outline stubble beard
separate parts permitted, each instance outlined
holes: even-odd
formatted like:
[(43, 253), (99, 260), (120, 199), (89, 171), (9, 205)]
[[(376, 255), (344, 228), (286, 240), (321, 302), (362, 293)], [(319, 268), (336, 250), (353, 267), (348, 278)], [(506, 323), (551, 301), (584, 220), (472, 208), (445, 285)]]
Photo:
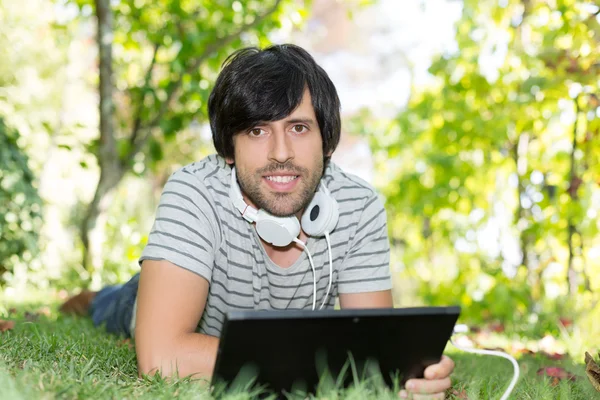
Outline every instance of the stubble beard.
[[(238, 181), (241, 189), (257, 207), (275, 216), (284, 217), (295, 215), (304, 209), (309, 204), (312, 199), (323, 174), (323, 170), (324, 164), (321, 158), (312, 173), (308, 169), (299, 167), (291, 163), (277, 164), (272, 164), (258, 170), (253, 173), (247, 173), (243, 171), (238, 171)], [(297, 183), (302, 187), (297, 188), (293, 193), (279, 193), (273, 192), (263, 187), (263, 176), (268, 173), (272, 173), (282, 171), (290, 172), (301, 177), (301, 181)]]

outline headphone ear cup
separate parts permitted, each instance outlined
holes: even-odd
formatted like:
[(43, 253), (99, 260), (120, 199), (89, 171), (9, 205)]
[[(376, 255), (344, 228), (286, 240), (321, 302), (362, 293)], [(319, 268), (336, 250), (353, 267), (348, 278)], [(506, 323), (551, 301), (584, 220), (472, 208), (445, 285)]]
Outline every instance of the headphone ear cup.
[(339, 216), (339, 208), (337, 203), (334, 198), (318, 190), (315, 194), (311, 202), (304, 212), (301, 220), (302, 228), (307, 235), (315, 237), (324, 236), (325, 232), (331, 232), (337, 224)]
[(296, 217), (277, 217), (269, 214), (262, 209), (258, 211), (256, 223), (256, 231), (261, 238), (267, 242), (275, 246), (282, 247), (286, 246), (293, 242), (299, 235), (300, 231), (300, 223)]

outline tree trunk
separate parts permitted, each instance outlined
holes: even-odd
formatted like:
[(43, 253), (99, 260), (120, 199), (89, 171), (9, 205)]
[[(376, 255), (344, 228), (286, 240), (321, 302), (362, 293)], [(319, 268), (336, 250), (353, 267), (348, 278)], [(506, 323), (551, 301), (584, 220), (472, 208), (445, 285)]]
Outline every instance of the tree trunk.
[(97, 41), (99, 52), (99, 117), (100, 142), (97, 157), (100, 170), (100, 176), (94, 197), (88, 206), (81, 226), (80, 233), (83, 246), (83, 265), (86, 270), (91, 271), (89, 233), (94, 228), (96, 220), (100, 213), (102, 201), (109, 192), (114, 189), (124, 175), (124, 169), (118, 157), (114, 132), (114, 113), (112, 71), (113, 14), (110, 5), (110, 0), (96, 0), (97, 34)]
[[(577, 148), (577, 135), (579, 115), (580, 114), (579, 97), (574, 98), (575, 108), (575, 121), (573, 127), (572, 148), (570, 154), (570, 166), (569, 187), (568, 192), (572, 203), (578, 203), (578, 195), (577, 190), (581, 183), (581, 179), (577, 175), (575, 155)], [(574, 267), (575, 250), (573, 241), (574, 239), (574, 235), (578, 233), (572, 214), (571, 210), (568, 210), (568, 222), (567, 241), (569, 253), (567, 276), (568, 288), (570, 294), (576, 293), (579, 285), (579, 278), (577, 272)]]
[[(180, 74), (170, 87), (167, 98), (162, 104), (154, 118), (149, 121), (142, 121), (140, 115), (143, 103), (138, 109), (134, 118), (133, 129), (129, 136), (130, 144), (130, 151), (121, 159), (118, 155), (115, 136), (115, 124), (114, 117), (112, 55), (113, 29), (113, 14), (110, 6), (111, 0), (95, 0), (97, 23), (97, 41), (99, 52), (99, 82), (100, 144), (97, 156), (100, 172), (100, 176), (93, 199), (88, 206), (80, 227), (80, 236), (83, 246), (83, 266), (89, 272), (93, 272), (90, 242), (90, 234), (106, 205), (104, 204), (108, 194), (117, 186), (128, 171), (130, 165), (136, 154), (143, 150), (150, 137), (152, 130), (157, 127), (171, 103), (176, 98), (178, 90), (181, 86), (184, 74)], [(252, 29), (262, 21), (277, 10), (282, 0), (276, 0), (272, 6), (252, 22), (241, 26), (239, 30), (218, 39), (207, 47), (190, 65), (186, 73), (198, 69), (202, 63), (224, 46), (228, 44), (244, 32)], [(146, 74), (145, 81), (146, 86), (150, 85), (153, 70), (159, 45), (155, 44), (154, 53)]]

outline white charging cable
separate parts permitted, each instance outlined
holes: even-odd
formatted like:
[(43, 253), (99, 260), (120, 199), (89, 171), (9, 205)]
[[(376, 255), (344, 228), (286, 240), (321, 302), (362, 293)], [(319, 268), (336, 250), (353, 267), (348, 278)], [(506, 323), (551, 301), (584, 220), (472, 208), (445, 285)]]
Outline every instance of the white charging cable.
[[(463, 351), (471, 353), (495, 356), (501, 357), (507, 359), (512, 363), (514, 371), (513, 377), (508, 387), (500, 399), (501, 400), (506, 400), (512, 392), (518, 380), (520, 373), (519, 366), (515, 358), (505, 352), (490, 350), (467, 348), (458, 345), (450, 338), (451, 344), (456, 348)], [(457, 333), (464, 333), (468, 331), (468, 326), (460, 324), (455, 326), (453, 333), (453, 335)]]
[[(316, 273), (312, 257), (310, 252), (307, 247), (305, 243), (296, 238), (295, 237), (294, 242), (300, 245), (308, 254), (309, 260), (313, 274), (313, 301), (312, 310), (314, 311), (316, 308)], [(329, 262), (330, 268), (329, 279), (329, 283), (327, 291), (321, 307), (318, 309), (322, 309), (326, 302), (331, 288), (332, 280), (332, 256), (330, 242), (329, 238), (329, 234), (326, 232), (325, 234), (328, 246), (329, 254)]]

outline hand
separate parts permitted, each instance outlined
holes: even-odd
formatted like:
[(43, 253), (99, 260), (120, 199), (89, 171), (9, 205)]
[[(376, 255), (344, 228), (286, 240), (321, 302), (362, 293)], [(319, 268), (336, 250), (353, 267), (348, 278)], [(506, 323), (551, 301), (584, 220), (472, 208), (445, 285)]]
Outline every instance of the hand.
[(400, 392), (400, 398), (409, 398), (415, 400), (443, 400), (445, 397), (445, 391), (451, 387), (450, 375), (454, 368), (454, 362), (448, 357), (443, 354), (441, 361), (426, 368), (424, 372), (425, 379), (411, 379), (406, 382), (405, 387), (407, 389)]

